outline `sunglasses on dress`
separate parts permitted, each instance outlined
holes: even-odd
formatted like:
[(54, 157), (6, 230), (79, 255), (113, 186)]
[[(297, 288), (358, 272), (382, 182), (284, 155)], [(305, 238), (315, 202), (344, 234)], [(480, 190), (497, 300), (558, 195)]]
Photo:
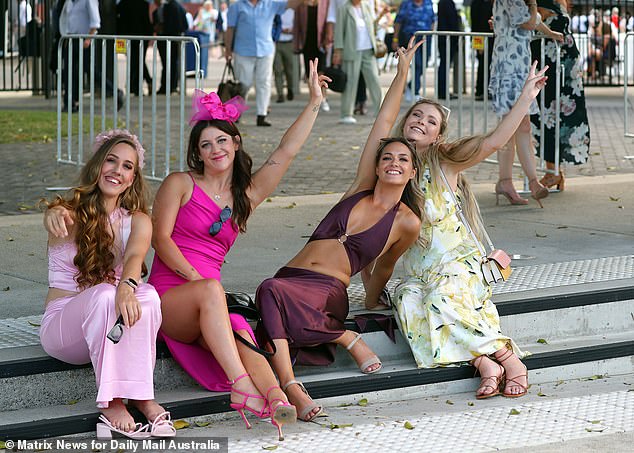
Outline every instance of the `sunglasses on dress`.
[(124, 327), (123, 316), (120, 314), (117, 320), (109, 332), (108, 331), (107, 338), (116, 344), (121, 340), (124, 332), (123, 325)]
[(227, 220), (231, 218), (232, 211), (229, 206), (225, 206), (220, 213), (219, 220), (214, 222), (211, 226), (208, 233), (212, 236), (216, 236), (220, 231), (223, 225)]

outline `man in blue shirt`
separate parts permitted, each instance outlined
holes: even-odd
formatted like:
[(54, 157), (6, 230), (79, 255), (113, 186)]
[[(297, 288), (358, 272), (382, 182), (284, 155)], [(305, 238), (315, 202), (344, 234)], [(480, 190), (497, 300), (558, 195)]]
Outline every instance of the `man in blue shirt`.
[(286, 8), (296, 8), (304, 0), (238, 0), (229, 7), (227, 18), (227, 27), (225, 39), (225, 57), (228, 62), (233, 60), (236, 77), (243, 85), (246, 93), (255, 81), (257, 114), (257, 126), (271, 126), (266, 120), (270, 99), (272, 67), (275, 51), (275, 45), (272, 38), (273, 21), (276, 14), (283, 14)]
[[(432, 0), (404, 0), (401, 4), (394, 23), (394, 36), (392, 44), (392, 48), (395, 52), (399, 46), (407, 47), (407, 43), (416, 31), (429, 31), (433, 30), (436, 22), (436, 16), (433, 10)], [(415, 95), (418, 95), (420, 88), (420, 79), (423, 70), (422, 47), (416, 51), (415, 62)], [(426, 60), (429, 60), (431, 49), (431, 43), (428, 38), (427, 47), (427, 56)], [(423, 38), (420, 37), (416, 40), (418, 41)]]

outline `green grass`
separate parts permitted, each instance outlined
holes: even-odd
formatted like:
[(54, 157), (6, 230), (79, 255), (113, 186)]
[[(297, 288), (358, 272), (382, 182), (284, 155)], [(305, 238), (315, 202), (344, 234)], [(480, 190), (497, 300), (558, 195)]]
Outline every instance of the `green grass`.
[[(45, 111), (9, 110), (0, 110), (0, 144), (29, 143), (49, 143), (56, 139), (57, 135), (57, 112)], [(68, 119), (66, 113), (62, 113), (62, 137), (67, 137), (67, 123)], [(90, 130), (89, 116), (84, 114), (83, 127), (84, 134), (88, 134)], [(78, 118), (76, 114), (73, 119), (72, 134), (77, 136), (78, 130)], [(95, 116), (95, 130), (98, 131), (101, 127), (101, 116)], [(106, 128), (111, 128), (113, 123), (111, 119), (106, 119)]]

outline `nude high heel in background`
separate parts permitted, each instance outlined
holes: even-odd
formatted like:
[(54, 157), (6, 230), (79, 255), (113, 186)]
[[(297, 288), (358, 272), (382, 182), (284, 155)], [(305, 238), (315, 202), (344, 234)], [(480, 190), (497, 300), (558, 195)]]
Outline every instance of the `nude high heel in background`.
[[(528, 201), (520, 196), (515, 190), (513, 186), (511, 178), (505, 178), (497, 181), (495, 187), (496, 201), (496, 205), (499, 205), (499, 196), (502, 195), (509, 201), (511, 205), (527, 205)], [(502, 187), (506, 181), (509, 183), (513, 189), (512, 191), (506, 190)]]

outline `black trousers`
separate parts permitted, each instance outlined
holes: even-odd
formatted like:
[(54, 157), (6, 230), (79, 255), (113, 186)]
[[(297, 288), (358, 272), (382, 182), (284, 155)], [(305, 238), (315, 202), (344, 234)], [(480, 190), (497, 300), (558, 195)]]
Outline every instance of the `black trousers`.
[[(476, 91), (475, 96), (482, 96), (488, 91), (488, 87), (483, 87), (484, 81), (484, 70), (485, 66), (484, 57), (484, 51), (478, 51), (477, 54), (478, 67), (477, 68)], [(488, 76), (487, 80), (490, 80), (490, 65), (491, 63), (494, 45), (494, 38), (487, 38), (488, 43), (488, 62), (489, 68), (487, 68), (487, 72)]]
[[(178, 87), (179, 65), (180, 42), (170, 42), (171, 47), (170, 64), (169, 70), (170, 72), (170, 91), (175, 91)], [(162, 63), (161, 86), (159, 91), (165, 92), (167, 89), (167, 52), (167, 41), (157, 41), (158, 50)]]

